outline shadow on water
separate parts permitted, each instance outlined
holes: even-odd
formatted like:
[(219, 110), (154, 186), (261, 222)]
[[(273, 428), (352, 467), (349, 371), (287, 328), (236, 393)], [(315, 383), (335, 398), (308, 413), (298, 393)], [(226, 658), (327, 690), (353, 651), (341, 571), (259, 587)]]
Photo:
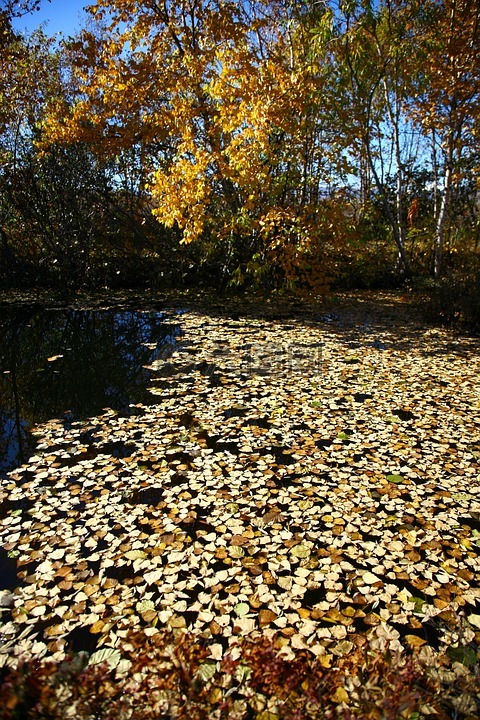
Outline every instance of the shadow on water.
[(131, 403), (152, 401), (148, 386), (151, 374), (144, 366), (170, 355), (181, 332), (175, 319), (158, 312), (70, 310), (55, 310), (36, 307), (0, 309), (0, 468), (1, 473), (17, 466), (30, 456), (35, 446), (35, 441), (29, 430), (32, 425), (57, 417), (64, 418), (65, 423), (91, 416), (108, 407), (128, 415)]

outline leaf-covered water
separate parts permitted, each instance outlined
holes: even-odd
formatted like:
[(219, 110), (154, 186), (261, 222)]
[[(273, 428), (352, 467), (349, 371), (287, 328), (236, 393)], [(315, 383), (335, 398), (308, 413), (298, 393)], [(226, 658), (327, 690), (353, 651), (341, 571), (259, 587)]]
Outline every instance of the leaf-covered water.
[(34, 424), (57, 417), (63, 419), (66, 426), (74, 420), (90, 417), (107, 406), (128, 414), (131, 403), (148, 401), (148, 387), (152, 373), (144, 367), (157, 359), (169, 357), (180, 331), (176, 319), (170, 320), (161, 312), (148, 312), (64, 309), (43, 309), (39, 305), (0, 310), (0, 462), (0, 472), (12, 468), (29, 457), (36, 443), (29, 430)]
[(236, 319), (189, 311), (181, 318), (185, 335), (170, 357), (151, 360), (156, 404), (137, 404), (136, 415), (125, 417), (110, 409), (84, 422), (50, 421), (37, 428), (37, 454), (1, 482), (0, 542), (6, 555), (17, 562), (17, 586), (4, 591), (2, 662), (13, 663), (20, 654), (61, 658), (70, 650), (118, 647), (129, 629), (141, 627), (152, 636), (162, 627), (191, 631), (204, 639), (215, 662), (241, 637), (268, 634), (287, 652), (306, 648), (324, 659), (349, 652), (365, 638), (394, 647), (465, 648), (480, 641), (479, 353), (476, 341), (431, 328), (387, 304), (302, 319), (271, 321), (238, 311)]

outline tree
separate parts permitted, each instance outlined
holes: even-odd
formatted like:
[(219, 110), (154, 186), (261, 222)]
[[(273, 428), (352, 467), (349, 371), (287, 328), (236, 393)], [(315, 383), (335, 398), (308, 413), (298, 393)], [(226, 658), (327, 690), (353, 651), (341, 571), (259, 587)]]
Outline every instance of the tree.
[[(368, 207), (374, 194), (379, 198), (385, 219), (388, 223), (398, 254), (398, 268), (401, 273), (409, 272), (409, 259), (406, 251), (409, 174), (414, 170), (414, 154), (412, 150), (412, 126), (408, 124), (407, 105), (410, 96), (411, 72), (409, 61), (411, 50), (405, 17), (400, 12), (400, 5), (394, 0), (384, 0), (379, 3), (364, 1), (343, 3), (337, 14), (333, 58), (337, 74), (337, 103), (348, 111), (339, 106), (336, 113), (340, 122), (343, 139), (351, 157), (358, 157), (361, 197), (364, 207)], [(392, 197), (390, 179), (395, 177), (395, 191)]]
[(31, 147), (35, 124), (39, 119), (46, 92), (53, 93), (58, 89), (58, 62), (52, 52), (51, 42), (40, 33), (27, 40), (12, 33), (7, 46), (3, 46), (0, 57), (4, 71), (0, 81), (0, 230), (3, 257), (10, 260), (14, 253), (11, 243), (10, 231), (13, 219), (12, 214), (13, 209), (8, 200), (7, 185), (17, 173), (27, 147)]
[[(12, 20), (35, 11), (39, 9), (42, 0), (3, 0), (0, 10), (0, 62), (2, 66), (9, 55), (11, 47), (17, 36), (12, 27)], [(5, 71), (8, 66), (7, 62), (3, 68), (4, 72), (4, 80), (9, 78)]]
[(154, 214), (164, 226), (180, 229), (183, 243), (197, 241), (222, 243), (229, 267), (234, 260), (251, 269), (254, 257), (277, 265), (280, 273), (292, 274), (294, 267), (317, 262), (320, 223), (316, 205), (319, 185), (328, 183), (335, 158), (330, 142), (321, 139), (319, 98), (322, 75), (306, 61), (298, 16), (284, 17), (286, 3), (257, 0), (245, 4), (215, 0), (178, 0), (161, 4), (148, 0), (139, 3), (132, 0), (99, 1), (91, 10), (94, 25), (71, 46), (78, 90), (73, 106), (52, 107), (49, 125), (50, 137), (58, 142), (89, 141), (112, 155), (135, 144), (144, 147)]
[[(349, 0), (345, 2), (298, 0), (164, 0), (98, 0), (90, 9), (90, 21), (78, 37), (45, 54), (33, 39), (23, 40), (11, 33), (0, 54), (5, 70), (1, 80), (0, 135), (4, 188), (9, 190), (9, 210), (23, 203), (22, 217), (9, 224), (10, 237), (21, 238), (21, 222), (31, 222), (24, 238), (38, 237), (37, 248), (63, 247), (62, 267), (78, 267), (67, 258), (93, 257), (100, 248), (115, 255), (120, 247), (133, 256), (138, 248), (155, 255), (193, 256), (202, 268), (212, 265), (225, 282), (259, 282), (276, 285), (320, 287), (342, 253), (372, 256), (380, 246), (383, 257), (402, 274), (409, 274), (415, 238), (423, 237), (432, 251), (434, 275), (440, 275), (449, 223), (466, 226), (474, 210), (466, 211), (478, 169), (477, 153), (479, 92), (478, 51), (479, 10), (473, 0)], [(86, 236), (94, 240), (95, 249), (81, 252), (67, 238)], [(69, 219), (59, 211), (62, 184), (72, 195)], [(33, 5), (11, 1), (3, 17), (10, 30), (12, 14)], [(38, 236), (32, 230), (32, 212), (39, 207), (42, 220), (35, 220)], [(91, 232), (81, 220), (82, 212), (100, 232)], [(4, 202), (2, 243), (6, 245)], [(130, 219), (121, 228), (120, 216)]]
[(147, 211), (145, 194), (141, 189), (141, 174), (134, 159), (135, 148), (130, 148), (114, 160), (106, 160), (85, 143), (77, 142), (64, 147), (44, 141), (43, 125), (47, 103), (69, 105), (72, 91), (65, 53), (59, 51), (54, 41), (38, 31), (27, 37), (14, 37), (3, 59), (9, 62), (9, 73), (3, 76), (2, 121), (0, 129), (0, 273), (4, 282), (27, 283), (49, 282), (61, 285), (66, 289), (97, 278), (104, 282), (113, 277), (124, 277), (129, 265), (132, 270), (150, 244), (153, 229), (143, 218)]
[[(414, 22), (417, 26), (417, 34), (422, 37), (419, 46), (419, 65), (421, 71), (412, 105), (413, 117), (431, 139), (432, 159), (435, 181), (435, 229), (433, 263), (434, 277), (439, 277), (442, 271), (446, 226), (454, 187), (461, 183), (469, 156), (476, 155), (480, 126), (480, 8), (476, 0), (433, 0), (418, 7)], [(474, 164), (470, 172), (479, 178), (479, 168)]]

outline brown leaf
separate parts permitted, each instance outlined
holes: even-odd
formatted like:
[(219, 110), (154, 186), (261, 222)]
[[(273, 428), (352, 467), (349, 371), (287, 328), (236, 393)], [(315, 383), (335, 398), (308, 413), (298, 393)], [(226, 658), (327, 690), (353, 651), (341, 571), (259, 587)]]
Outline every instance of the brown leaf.
[(261, 628), (269, 624), (278, 617), (277, 613), (267, 609), (261, 609), (259, 612), (259, 622)]

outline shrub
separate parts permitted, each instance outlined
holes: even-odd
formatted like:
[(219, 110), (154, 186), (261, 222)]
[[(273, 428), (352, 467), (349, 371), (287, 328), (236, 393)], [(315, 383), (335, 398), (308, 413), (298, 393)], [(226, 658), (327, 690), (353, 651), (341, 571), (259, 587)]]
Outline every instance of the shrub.
[(445, 278), (436, 283), (430, 292), (425, 307), (426, 314), (429, 319), (446, 325), (458, 327), (467, 330), (476, 334), (480, 334), (480, 273), (476, 275), (453, 275)]
[(341, 658), (326, 654), (318, 657), (307, 651), (286, 655), (267, 639), (245, 642), (231, 651), (222, 662), (212, 659), (211, 649), (188, 634), (175, 638), (170, 632), (163, 631), (149, 637), (140, 632), (130, 633), (120, 650), (108, 649), (91, 657), (80, 654), (61, 663), (29, 661), (6, 673), (0, 688), (0, 720), (58, 720), (74, 717), (78, 720), (221, 720), (389, 720), (453, 719), (474, 720), (480, 713), (480, 681), (477, 664), (470, 668), (448, 657), (420, 651), (402, 654), (376, 651), (366, 643)]

